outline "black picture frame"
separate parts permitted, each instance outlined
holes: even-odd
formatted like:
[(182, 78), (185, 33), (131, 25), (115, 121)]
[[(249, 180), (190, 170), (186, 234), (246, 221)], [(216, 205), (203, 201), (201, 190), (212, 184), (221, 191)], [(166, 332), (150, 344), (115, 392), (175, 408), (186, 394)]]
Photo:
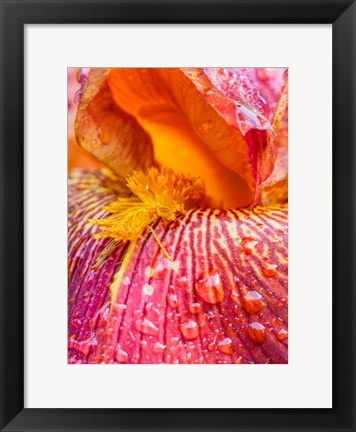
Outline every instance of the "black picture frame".
[[(126, 1), (104, 0), (77, 1), (55, 0), (0, 0), (1, 10), (1, 226), (1, 349), (1, 420), (0, 427), (2, 431), (115, 431), (216, 431), (220, 430), (253, 431), (301, 430), (308, 431), (356, 431), (356, 421), (355, 290), (355, 188), (356, 148), (355, 144), (356, 106), (355, 88), (356, 84), (356, 3), (349, 0), (206, 0), (183, 1), (137, 0)], [(220, 23), (332, 23), (333, 75), (333, 188), (333, 264), (333, 409), (80, 409), (24, 409), (24, 159), (24, 24), (40, 24), (68, 23)]]

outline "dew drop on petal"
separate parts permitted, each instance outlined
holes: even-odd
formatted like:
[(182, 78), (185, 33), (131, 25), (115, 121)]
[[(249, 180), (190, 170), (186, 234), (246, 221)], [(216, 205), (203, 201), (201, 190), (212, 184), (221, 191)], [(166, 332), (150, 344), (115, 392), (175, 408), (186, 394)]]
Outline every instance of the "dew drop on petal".
[(122, 349), (118, 344), (115, 351), (115, 360), (118, 362), (123, 363), (127, 363), (128, 361), (128, 356), (127, 352)]
[(219, 351), (225, 354), (232, 354), (233, 350), (232, 345), (232, 341), (231, 339), (227, 337), (218, 343), (218, 347)]
[(268, 263), (264, 263), (262, 266), (262, 270), (265, 276), (270, 277), (272, 277), (276, 275), (277, 273), (277, 266), (276, 264)]
[(286, 300), (285, 298), (281, 298), (280, 300), (279, 298), (278, 306), (280, 307), (284, 307), (286, 304)]
[(154, 274), (154, 269), (152, 267), (148, 266), (147, 268), (146, 266), (145, 272), (145, 276), (148, 278), (152, 277)]
[(176, 279), (176, 284), (181, 287), (183, 287), (187, 285), (187, 277), (185, 276), (180, 276), (180, 277)]
[(199, 326), (196, 321), (192, 320), (189, 320), (184, 323), (180, 325), (180, 328), (181, 332), (186, 340), (192, 340), (198, 337), (199, 333)]
[(154, 289), (152, 285), (146, 284), (144, 284), (143, 289), (144, 294), (149, 295), (147, 296), (151, 296), (154, 292)]
[(277, 334), (276, 336), (278, 340), (282, 341), (288, 338), (288, 333), (285, 329), (281, 329)]
[(167, 300), (170, 307), (173, 308), (177, 308), (178, 306), (178, 300), (177, 295), (170, 293), (167, 296)]
[(141, 340), (140, 345), (142, 350), (147, 350), (147, 348), (148, 344), (146, 340)]
[(201, 278), (195, 283), (195, 289), (197, 293), (206, 303), (213, 304), (221, 303), (224, 298), (224, 290), (221, 282), (219, 273), (215, 270), (211, 270), (208, 275)]
[(180, 339), (178, 338), (180, 337), (175, 336), (171, 338), (170, 341), (171, 345), (174, 346), (178, 345)]
[(231, 292), (230, 297), (235, 303), (239, 303), (239, 296), (237, 290), (234, 290), (234, 288)]
[(189, 304), (189, 311), (193, 314), (199, 314), (201, 311), (201, 304), (196, 302), (197, 303), (193, 303)]
[(249, 291), (244, 295), (244, 299), (243, 306), (245, 310), (249, 315), (253, 315), (261, 311), (265, 306), (264, 302), (263, 301), (263, 297), (256, 291)]
[(74, 319), (73, 317), (72, 324), (75, 328), (80, 328), (82, 324), (82, 319), (75, 317)]
[(252, 254), (254, 248), (258, 243), (259, 242), (255, 239), (251, 237), (244, 237), (243, 239), (242, 237), (241, 243), (244, 253), (250, 255), (248, 254)]
[(163, 258), (157, 265), (154, 270), (154, 277), (160, 280), (162, 280), (167, 277), (168, 273), (172, 270), (172, 271), (176, 271), (179, 269), (179, 265), (180, 265), (178, 261), (171, 261), (166, 258)]
[(126, 275), (123, 279), (123, 285), (128, 286), (130, 283), (130, 278), (127, 276)]
[(249, 336), (253, 342), (257, 345), (261, 345), (265, 342), (266, 336), (266, 331), (265, 327), (261, 324), (257, 322), (254, 322), (249, 324), (248, 332)]
[(211, 352), (215, 351), (216, 347), (216, 341), (217, 337), (216, 334), (214, 338), (208, 345), (208, 351)]
[(180, 266), (180, 263), (177, 261), (172, 261), (171, 263), (171, 267), (173, 271), (178, 271)]
[(173, 285), (170, 285), (167, 296), (167, 301), (170, 307), (173, 308), (177, 308), (178, 306), (178, 298), (175, 289)]
[(166, 347), (165, 345), (160, 343), (161, 342), (156, 342), (153, 348), (153, 353), (157, 354), (161, 354), (164, 353)]
[(145, 318), (142, 320), (137, 321), (136, 326), (137, 331), (147, 335), (153, 335), (151, 336), (157, 335), (159, 330), (158, 329), (153, 323), (146, 318)]

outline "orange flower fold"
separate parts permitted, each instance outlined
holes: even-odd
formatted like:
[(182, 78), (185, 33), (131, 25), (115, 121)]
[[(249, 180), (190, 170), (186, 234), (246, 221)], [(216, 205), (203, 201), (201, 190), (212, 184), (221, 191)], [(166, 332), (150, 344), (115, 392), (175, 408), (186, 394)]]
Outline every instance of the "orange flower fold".
[(282, 77), (282, 71), (250, 68), (240, 68), (140, 69), (115, 68), (111, 69), (92, 69), (78, 111), (75, 128), (78, 143), (112, 169), (117, 175), (125, 177), (135, 169), (144, 169), (157, 163), (181, 173), (201, 178), (205, 184), (211, 206), (223, 208), (242, 207), (258, 203), (261, 183), (272, 173), (277, 155), (276, 144), (276, 134), (287, 107), (287, 84)]

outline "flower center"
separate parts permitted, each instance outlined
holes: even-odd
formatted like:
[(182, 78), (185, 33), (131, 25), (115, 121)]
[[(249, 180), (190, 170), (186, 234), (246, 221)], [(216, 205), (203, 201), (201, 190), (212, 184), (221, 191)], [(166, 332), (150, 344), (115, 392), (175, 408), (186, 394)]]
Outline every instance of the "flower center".
[[(107, 244), (111, 251), (117, 242), (137, 240), (151, 224), (160, 218), (166, 222), (174, 221), (190, 209), (204, 206), (206, 198), (203, 183), (197, 178), (191, 178), (184, 175), (174, 173), (171, 169), (164, 167), (152, 167), (145, 171), (134, 171), (127, 179), (127, 185), (133, 194), (128, 197), (120, 197), (114, 202), (102, 208), (111, 214), (104, 219), (90, 220), (88, 221), (100, 226), (101, 232), (96, 234), (94, 238), (110, 238), (115, 241)], [(162, 245), (160, 245), (165, 255), (169, 258)], [(105, 250), (103, 255), (107, 256), (108, 250)]]

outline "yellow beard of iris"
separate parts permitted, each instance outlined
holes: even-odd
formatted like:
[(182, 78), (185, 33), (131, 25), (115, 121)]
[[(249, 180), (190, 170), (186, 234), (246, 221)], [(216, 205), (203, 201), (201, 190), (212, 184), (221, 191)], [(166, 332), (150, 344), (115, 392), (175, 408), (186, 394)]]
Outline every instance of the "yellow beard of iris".
[(201, 206), (205, 198), (204, 186), (198, 178), (190, 178), (184, 175), (174, 173), (171, 169), (164, 167), (152, 167), (145, 171), (134, 171), (127, 179), (127, 185), (134, 196), (122, 198), (102, 208), (112, 214), (104, 219), (89, 220), (89, 222), (99, 225), (102, 232), (96, 234), (94, 238), (111, 238), (116, 242), (137, 240), (149, 225), (160, 218), (166, 221), (175, 221), (178, 216), (185, 214), (187, 210)]

